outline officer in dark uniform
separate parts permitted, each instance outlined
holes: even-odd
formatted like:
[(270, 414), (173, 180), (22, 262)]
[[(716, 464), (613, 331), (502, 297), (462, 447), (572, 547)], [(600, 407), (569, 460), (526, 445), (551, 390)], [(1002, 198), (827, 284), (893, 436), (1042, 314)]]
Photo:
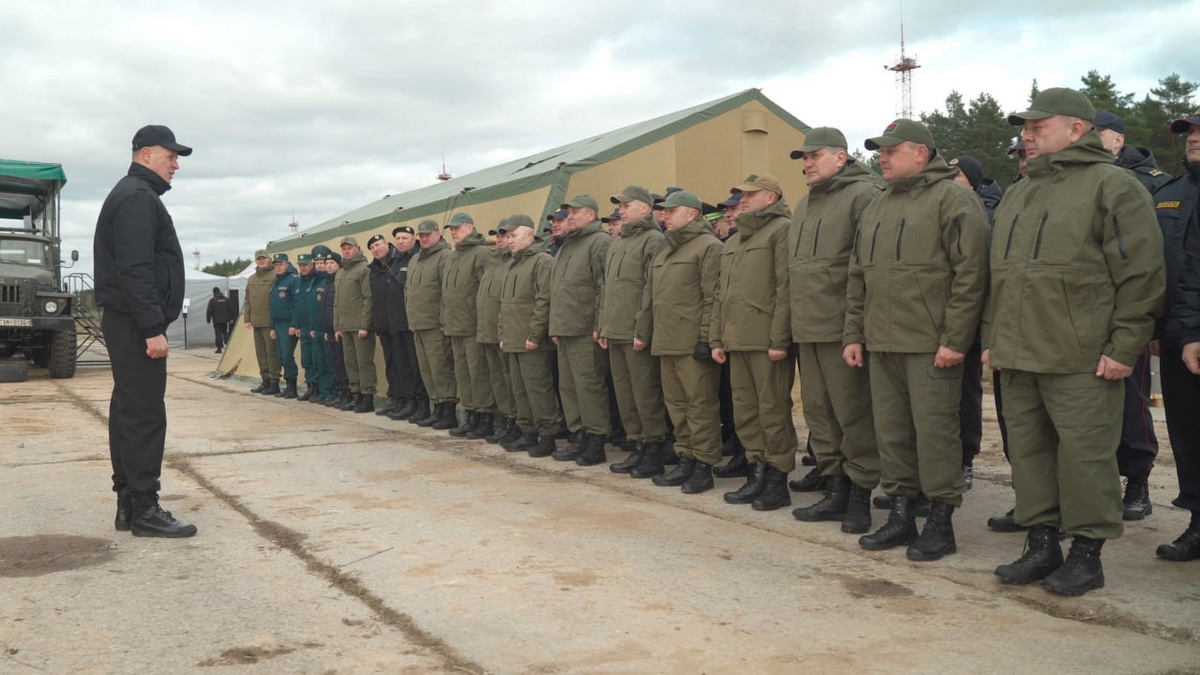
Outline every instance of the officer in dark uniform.
[(294, 306), (299, 287), (299, 281), (295, 269), (291, 264), (286, 253), (278, 253), (273, 256), (272, 260), (276, 275), (270, 294), (271, 331), (270, 336), (275, 342), (287, 387), (275, 395), (284, 398), (296, 398), (298, 370), (295, 359), (296, 337), (295, 328), (292, 324)]
[(372, 258), (368, 266), (372, 297), (372, 327), (380, 343), (380, 349), (384, 355), (388, 403), (375, 411), (375, 415), (388, 415), (406, 405), (407, 401), (401, 394), (401, 376), (399, 370), (402, 357), (398, 335), (400, 322), (396, 313), (403, 310), (403, 301), (396, 298), (395, 268), (399, 266), (399, 255), (395, 247), (381, 234), (375, 234), (368, 239), (367, 246)]
[(324, 294), (324, 290), (329, 281), (323, 260), (318, 258), (315, 252), (309, 255), (313, 269), (307, 276), (302, 278), (301, 299), (304, 309), (297, 322), (301, 337), (301, 350), (303, 356), (307, 344), (311, 367), (305, 366), (306, 380), (312, 388), (297, 399), (314, 403), (322, 403), (323, 394), (333, 391), (333, 378), (325, 347), (321, 323), (322, 301)]
[(396, 265), (392, 268), (394, 284), (388, 288), (399, 296), (394, 301), (389, 291), (389, 304), (392, 310), (389, 314), (390, 320), (398, 320), (397, 336), (401, 358), (397, 368), (401, 387), (400, 395), (407, 403), (387, 416), (394, 420), (420, 419), (429, 416), (429, 400), (421, 377), (414, 335), (408, 323), (405, 294), (409, 265), (421, 250), (413, 228), (407, 225), (393, 227), (392, 234), (398, 255)]
[(312, 341), (307, 337), (307, 327), (309, 323), (309, 311), (308, 294), (311, 292), (315, 269), (310, 253), (297, 254), (297, 265), (300, 273), (296, 283), (296, 296), (293, 303), (293, 311), (289, 332), (295, 341), (299, 343), (301, 356), (300, 367), (304, 372), (306, 388), (304, 392), (296, 397), (301, 401), (307, 401), (311, 399), (318, 387), (316, 380), (318, 376), (313, 357)]
[(323, 261), (327, 278), (325, 286), (321, 293), (321, 320), (320, 325), (328, 362), (333, 374), (333, 387), (326, 391), (322, 403), (328, 407), (335, 407), (339, 409), (346, 409), (353, 406), (353, 401), (350, 396), (348, 375), (345, 368), (344, 352), (334, 330), (334, 309), (336, 295), (334, 281), (340, 269), (341, 255), (321, 244), (313, 248), (315, 257)]
[(215, 353), (221, 354), (228, 338), (230, 327), (236, 316), (231, 302), (221, 291), (219, 287), (213, 287), (213, 297), (209, 300), (206, 310), (206, 322), (213, 325), (216, 349)]

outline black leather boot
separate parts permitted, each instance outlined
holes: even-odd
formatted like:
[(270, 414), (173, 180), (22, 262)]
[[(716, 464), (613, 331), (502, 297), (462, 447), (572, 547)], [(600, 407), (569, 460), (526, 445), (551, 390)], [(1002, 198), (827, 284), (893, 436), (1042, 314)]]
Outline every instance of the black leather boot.
[(497, 444), (500, 438), (506, 434), (512, 421), (512, 417), (506, 415), (502, 415), (497, 419), (494, 418), (492, 432), (483, 438), (485, 441), (492, 444)]
[(1056, 528), (1050, 525), (1036, 525), (1028, 528), (1025, 552), (1014, 562), (998, 566), (993, 572), (1002, 582), (1010, 584), (1026, 584), (1044, 579), (1063, 564), (1063, 556), (1058, 540)]
[(397, 408), (400, 404), (399, 399), (395, 397), (388, 397), (386, 405), (376, 408), (375, 414), (379, 416), (383, 416), (387, 415)]
[(644, 445), (639, 442), (626, 458), (620, 462), (611, 464), (609, 468), (612, 473), (629, 474), (641, 461), (645, 452)]
[(310, 383), (312, 393), (308, 400), (309, 403), (318, 404), (322, 402), (322, 392), (318, 382)]
[(125, 489), (117, 491), (117, 507), (114, 522), (115, 530), (120, 531), (127, 531), (131, 530), (132, 514), (133, 508), (131, 494)]
[(1010, 509), (1004, 515), (991, 517), (987, 521), (987, 527), (994, 531), (1007, 533), (1022, 531), (1029, 529), (1028, 527), (1016, 523), (1014, 516), (1014, 509)]
[(440, 412), (439, 417), (428, 427), (435, 430), (449, 430), (455, 428), (458, 422), (456, 415), (457, 401), (449, 401), (439, 404)]
[(132, 500), (133, 516), (130, 528), (133, 536), (148, 537), (180, 538), (194, 536), (197, 532), (197, 528), (193, 525), (175, 519), (170, 512), (163, 510), (159, 505), (156, 495), (135, 495)]
[(1164, 544), (1157, 547), (1156, 556), (1169, 560), (1182, 562), (1200, 559), (1200, 511), (1192, 511), (1191, 520), (1189, 526), (1180, 537), (1170, 544)]
[(787, 485), (787, 473), (769, 464), (763, 488), (752, 503), (752, 508), (757, 511), (771, 511), (791, 505), (790, 492)]
[(919, 536), (915, 521), (915, 499), (897, 495), (892, 497), (892, 504), (887, 522), (879, 529), (873, 533), (859, 538), (859, 543), (862, 548), (869, 550), (886, 550), (897, 546), (910, 544)]
[(605, 447), (606, 443), (606, 438), (604, 434), (587, 434), (587, 440), (585, 448), (578, 456), (575, 460), (576, 464), (580, 466), (592, 466), (606, 462), (607, 458)]
[(819, 468), (814, 467), (801, 479), (790, 482), (788, 486), (792, 491), (801, 492), (814, 492), (826, 489), (827, 483), (826, 477), (821, 475)]
[(338, 410), (347, 411), (353, 410), (357, 403), (359, 394), (358, 392), (352, 392), (347, 390), (343, 392), (339, 401), (335, 406)]
[(956, 552), (956, 542), (952, 525), (952, 515), (955, 507), (946, 503), (938, 501), (931, 501), (929, 513), (924, 524), (922, 532), (906, 551), (906, 558), (915, 561), (933, 561), (938, 560), (945, 556)]
[(479, 412), (477, 416), (476, 426), (466, 434), (465, 438), (476, 440), (481, 440), (492, 436), (495, 430), (493, 413), (485, 413)]
[[(415, 422), (419, 427), (428, 428), (430, 427), (441, 418), (443, 410), (446, 404), (444, 402), (433, 404), (430, 408), (429, 414)], [(452, 402), (450, 406), (454, 406)]]
[(450, 435), (456, 437), (466, 437), (469, 433), (475, 429), (479, 422), (479, 415), (478, 411), (468, 409), (465, 414), (463, 422), (457, 426), (449, 430)]
[(643, 451), (640, 462), (628, 472), (632, 478), (641, 479), (650, 478), (663, 473), (666, 465), (665, 458), (666, 449), (663, 442), (659, 441), (643, 442), (642, 447)]
[(374, 398), (374, 393), (361, 393), (357, 402), (353, 410), (356, 413), (369, 413), (375, 411)]
[(823, 498), (809, 506), (795, 509), (791, 512), (797, 520), (808, 522), (833, 521), (841, 521), (845, 517), (849, 501), (851, 480), (844, 475), (828, 476), (826, 483), (829, 487)]
[(1149, 472), (1136, 476), (1127, 477), (1126, 487), (1123, 499), (1123, 521), (1134, 521), (1141, 520), (1153, 513), (1153, 507), (1150, 499), (1148, 482)]
[(259, 393), (262, 395), (269, 395), (273, 396), (281, 393), (278, 380), (269, 380), (264, 388)]
[(421, 397), (416, 403), (415, 407), (412, 413), (407, 417), (407, 421), (411, 424), (416, 424), (421, 420), (428, 418), (431, 414), (431, 408), (429, 400), (425, 397)]
[(690, 478), (696, 467), (697, 463), (695, 459), (684, 456), (680, 458), (678, 464), (669, 472), (652, 476), (652, 483), (659, 486), (680, 487)]
[[(508, 449), (507, 444), (511, 444), (516, 442), (521, 439), (523, 434), (515, 418), (513, 418), (511, 425), (503, 435), (499, 437), (497, 442), (505, 449)], [(533, 431), (530, 431), (530, 435), (533, 435)]]
[(416, 403), (415, 399), (404, 397), (397, 399), (397, 404), (385, 414), (389, 419), (397, 421), (408, 419), (416, 409)]
[(702, 461), (696, 460), (694, 468), (688, 478), (681, 486), (681, 492), (688, 494), (697, 494), (705, 492), (715, 487), (712, 473), (713, 467), (707, 464)]
[(297, 378), (294, 377), (290, 378), (286, 378), (286, 389), (281, 393), (281, 397), (285, 399), (294, 399), (298, 397), (297, 384)]
[(583, 451), (586, 447), (587, 441), (585, 432), (581, 430), (572, 433), (568, 446), (564, 449), (555, 451), (551, 456), (555, 461), (574, 461)]
[(1102, 588), (1105, 582), (1100, 556), (1105, 540), (1076, 535), (1073, 540), (1066, 558), (1062, 565), (1043, 580), (1043, 587), (1050, 591), (1069, 596), (1079, 596), (1090, 590)]
[(737, 491), (727, 492), (723, 495), (724, 501), (731, 504), (743, 504), (752, 503), (763, 489), (765, 485), (767, 470), (767, 465), (761, 462), (752, 464), (746, 481)]
[(871, 490), (859, 486), (851, 482), (848, 496), (846, 513), (842, 520), (841, 531), (845, 533), (856, 534), (862, 534), (869, 531), (872, 520), (870, 509)]
[(298, 401), (306, 402), (310, 400), (313, 396), (316, 390), (313, 382), (306, 382), (306, 387), (303, 393), (296, 397)]
[(268, 385), (269, 380), (261, 380), (259, 385), (249, 390), (252, 394), (261, 394)]
[(740, 477), (749, 476), (752, 471), (752, 467), (747, 461), (745, 453), (739, 444), (730, 460), (725, 465), (714, 467), (713, 472), (714, 476), (723, 478)]
[(529, 456), (535, 458), (541, 458), (550, 456), (557, 451), (556, 438), (552, 435), (542, 435), (537, 437), (536, 443), (526, 451)]

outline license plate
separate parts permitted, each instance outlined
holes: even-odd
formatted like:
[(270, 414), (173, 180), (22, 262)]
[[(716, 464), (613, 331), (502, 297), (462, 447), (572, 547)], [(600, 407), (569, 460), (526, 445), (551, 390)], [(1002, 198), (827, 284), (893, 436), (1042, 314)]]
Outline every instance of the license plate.
[(0, 318), (0, 327), (32, 327), (33, 324), (32, 319), (22, 318)]

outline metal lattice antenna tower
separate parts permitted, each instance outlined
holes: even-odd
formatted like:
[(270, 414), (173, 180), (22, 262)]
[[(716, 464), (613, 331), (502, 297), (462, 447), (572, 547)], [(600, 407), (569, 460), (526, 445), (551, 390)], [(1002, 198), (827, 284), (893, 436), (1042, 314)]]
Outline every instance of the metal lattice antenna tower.
[(195, 269), (200, 271), (201, 267), (201, 253), (197, 245), (192, 253), (192, 255), (196, 258)]
[(894, 65), (884, 65), (885, 69), (892, 71), (896, 74), (896, 83), (900, 98), (898, 102), (897, 117), (911, 120), (913, 116), (912, 71), (920, 67), (915, 57), (907, 57), (905, 49), (904, 26), (901, 17), (901, 47), (899, 59)]
[(288, 226), (291, 230), (294, 235), (297, 232), (299, 227), (299, 224), (295, 217), (294, 210), (291, 222), (289, 222)]

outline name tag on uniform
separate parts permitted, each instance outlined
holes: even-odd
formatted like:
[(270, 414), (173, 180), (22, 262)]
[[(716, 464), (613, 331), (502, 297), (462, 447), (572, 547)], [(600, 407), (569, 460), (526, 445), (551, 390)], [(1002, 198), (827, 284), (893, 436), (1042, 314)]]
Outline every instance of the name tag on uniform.
[(1177, 201), (1165, 201), (1157, 203), (1156, 209), (1167, 209), (1180, 210), (1182, 205), (1181, 201), (1175, 200)]

